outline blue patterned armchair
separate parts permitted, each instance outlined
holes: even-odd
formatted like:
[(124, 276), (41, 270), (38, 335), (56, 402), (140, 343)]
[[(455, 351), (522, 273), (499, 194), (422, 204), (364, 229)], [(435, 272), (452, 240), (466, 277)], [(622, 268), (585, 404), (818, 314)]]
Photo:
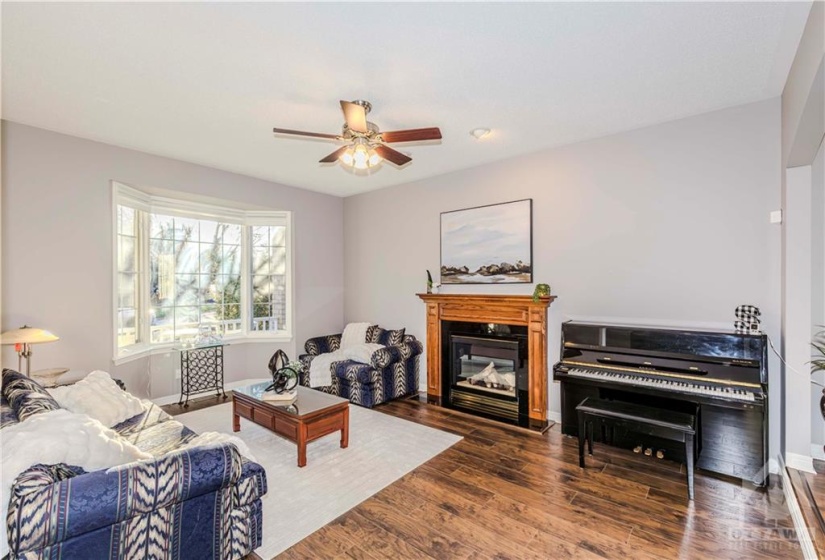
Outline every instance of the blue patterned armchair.
[[(261, 465), (247, 460), (230, 444), (175, 450), (197, 435), (154, 406), (114, 427), (120, 436), (153, 455), (154, 459), (91, 472), (69, 465), (35, 465), (19, 475), (12, 486), (6, 526), (11, 559), (130, 559), (134, 558), (203, 559), (241, 559), (262, 544), (262, 496), (267, 492), (266, 473)], [(49, 394), (33, 381), (15, 372), (4, 370), (0, 408), (1, 428), (19, 422), (28, 415), (46, 412), (58, 403), (42, 406), (50, 400)]]
[[(373, 353), (369, 364), (348, 360), (333, 362), (331, 369), (331, 385), (315, 388), (349, 399), (352, 403), (369, 408), (391, 400), (418, 393), (419, 357), (423, 349), (422, 345), (414, 336), (405, 334), (404, 330), (390, 331), (374, 326), (367, 330), (366, 341), (385, 345)], [(309, 370), (312, 360), (320, 354), (337, 351), (340, 347), (342, 334), (331, 335), (312, 338), (305, 342), (305, 353), (299, 357), (303, 367), (300, 383), (309, 387)]]

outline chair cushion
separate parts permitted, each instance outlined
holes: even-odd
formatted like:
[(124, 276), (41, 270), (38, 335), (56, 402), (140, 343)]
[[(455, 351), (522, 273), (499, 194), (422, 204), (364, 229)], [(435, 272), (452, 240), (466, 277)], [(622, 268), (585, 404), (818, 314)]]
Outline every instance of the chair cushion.
[(376, 370), (370, 365), (357, 362), (350, 360), (345, 361), (335, 362), (335, 369), (334, 373), (336, 377), (365, 384), (371, 384), (377, 382), (380, 378), (380, 372)]
[(4, 369), (2, 376), (2, 394), (8, 402), (20, 423), (29, 417), (42, 412), (57, 410), (61, 408), (57, 402), (39, 383), (20, 373), (10, 369)]

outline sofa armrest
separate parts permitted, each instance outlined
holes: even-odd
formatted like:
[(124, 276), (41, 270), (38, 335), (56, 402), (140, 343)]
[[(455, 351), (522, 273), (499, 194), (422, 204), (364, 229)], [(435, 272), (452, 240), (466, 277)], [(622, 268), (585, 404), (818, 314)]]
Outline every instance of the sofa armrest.
[(314, 356), (335, 351), (340, 348), (342, 333), (317, 337), (308, 339), (305, 343), (305, 350), (307, 354)]
[(377, 369), (383, 369), (392, 364), (398, 362), (402, 362), (421, 354), (423, 350), (422, 344), (418, 341), (414, 339), (412, 341), (406, 342), (396, 346), (387, 346), (375, 351), (371, 356), (371, 364)]
[(13, 486), (7, 521), (9, 545), (14, 553), (40, 549), (90, 531), (118, 523), (124, 520), (202, 495), (235, 485), (243, 473), (241, 455), (233, 444), (184, 449), (149, 461), (132, 463), (106, 470), (101, 470), (65, 478), (66, 473), (43, 466), (34, 467), (20, 475)]

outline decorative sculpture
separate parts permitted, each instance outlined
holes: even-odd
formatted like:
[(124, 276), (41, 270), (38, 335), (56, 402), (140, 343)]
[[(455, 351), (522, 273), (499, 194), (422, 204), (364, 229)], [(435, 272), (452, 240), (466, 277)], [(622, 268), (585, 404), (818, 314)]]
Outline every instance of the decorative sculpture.
[(737, 333), (752, 334), (759, 334), (761, 319), (760, 321), (761, 312), (758, 307), (751, 305), (744, 304), (737, 307), (735, 311), (735, 315), (737, 319), (734, 323), (734, 328)]

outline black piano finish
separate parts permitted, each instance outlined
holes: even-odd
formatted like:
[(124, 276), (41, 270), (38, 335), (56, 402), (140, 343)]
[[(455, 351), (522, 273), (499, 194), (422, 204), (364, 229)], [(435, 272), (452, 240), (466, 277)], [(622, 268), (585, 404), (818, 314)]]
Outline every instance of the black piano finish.
[[(562, 430), (565, 435), (578, 436), (576, 406), (586, 397), (612, 400), (688, 413), (698, 410), (697, 429), (698, 467), (707, 471), (732, 476), (761, 485), (766, 481), (768, 456), (767, 341), (765, 336), (732, 333), (591, 324), (568, 322), (562, 328), (561, 360), (554, 368), (554, 379), (561, 385)], [(613, 434), (612, 444), (630, 449), (640, 444), (664, 450), (667, 458), (684, 462), (684, 448), (667, 441), (626, 432)], [(647, 384), (619, 383), (608, 376), (616, 374), (644, 380)], [(720, 394), (720, 390), (751, 394), (753, 401), (744, 401), (727, 394)], [(572, 374), (582, 369), (606, 378), (586, 378)], [(691, 392), (698, 388), (706, 390), (707, 394)], [(650, 386), (650, 381), (662, 384)]]

